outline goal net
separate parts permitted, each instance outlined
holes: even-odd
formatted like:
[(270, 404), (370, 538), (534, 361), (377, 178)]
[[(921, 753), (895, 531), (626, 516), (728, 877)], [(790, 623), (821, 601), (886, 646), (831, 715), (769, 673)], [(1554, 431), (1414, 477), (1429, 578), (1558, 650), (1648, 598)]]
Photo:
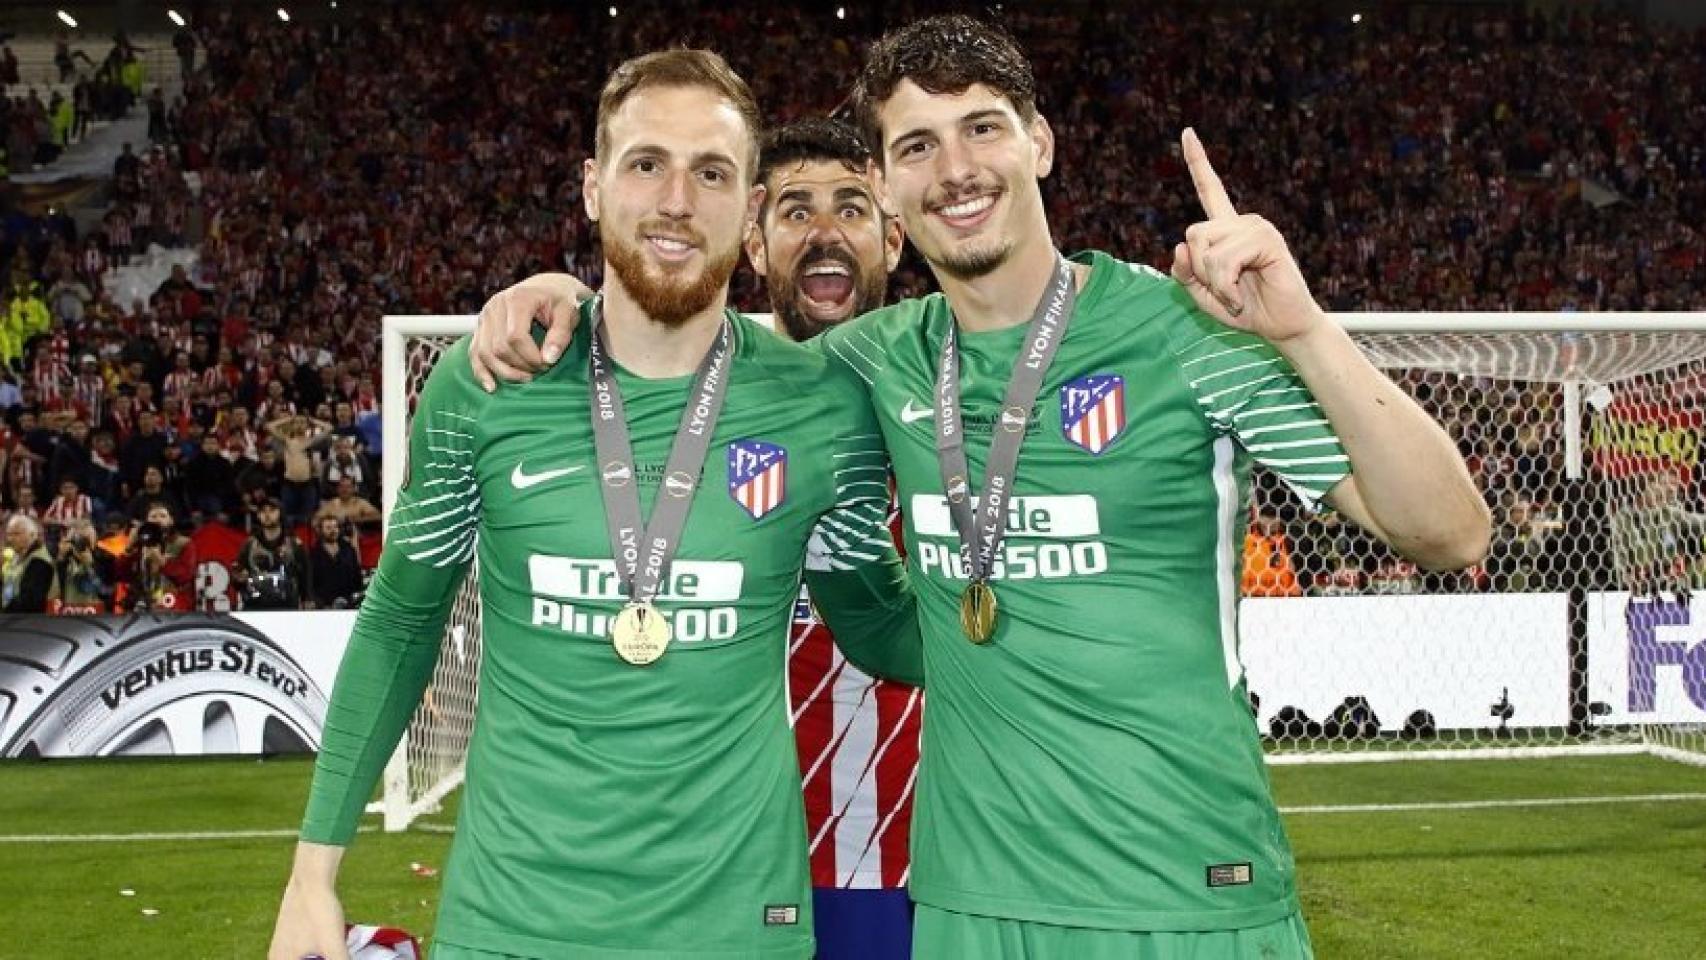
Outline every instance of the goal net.
[(1440, 421), (1457, 444), (1494, 515), (1488, 559), (1468, 572), (1445, 574), (1424, 572), (1331, 514), (1312, 515), (1296, 507), (1272, 474), (1255, 476), (1240, 612), (1243, 657), (1256, 720), (1278, 762), (1382, 759), (1405, 756), (1572, 751), (1658, 753), (1699, 763), (1706, 758), (1706, 651), (1691, 600), (1706, 571), (1706, 491), (1700, 458), (1706, 391), (1706, 315), (1354, 314), (1340, 317), (1365, 353)]
[[(1253, 715), (1275, 763), (1563, 752), (1646, 752), (1706, 763), (1706, 639), (1706, 553), (1706, 443), (1706, 315), (1349, 314), (1337, 316), (1368, 355), (1443, 424), (1462, 452), (1493, 511), (1494, 537), (1488, 560), (1469, 571), (1442, 575), (1419, 570), (1329, 512), (1313, 515), (1299, 507), (1273, 475), (1256, 471), (1242, 573), (1241, 650)], [(474, 714), (481, 649), (477, 571), (458, 591), (431, 687), (387, 770), (383, 807), (387, 829), (401, 829), (459, 785)], [(473, 317), (388, 317), (385, 321), (384, 444), (387, 452), (403, 449), (415, 397), (439, 355), (473, 326)], [(384, 457), (384, 508), (388, 517), (401, 477), (400, 456)]]

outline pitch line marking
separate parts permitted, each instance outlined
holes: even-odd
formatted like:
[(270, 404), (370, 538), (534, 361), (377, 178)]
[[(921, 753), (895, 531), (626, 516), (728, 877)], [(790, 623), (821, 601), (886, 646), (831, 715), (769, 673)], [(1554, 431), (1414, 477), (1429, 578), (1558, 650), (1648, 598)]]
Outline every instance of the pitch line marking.
[(1639, 803), (1668, 802), (1706, 802), (1706, 793), (1670, 793), (1666, 794), (1510, 799), (1498, 800), (1425, 802), (1386, 804), (1322, 805), (1279, 807), (1280, 812), (1285, 815), (1444, 811)]
[[(44, 843), (174, 842), (296, 838), (300, 835), (300, 830), (284, 829), (258, 829), (252, 830), (218, 831), (166, 832), (76, 834), (6, 835), (0, 835), (0, 843)], [(370, 826), (358, 828), (358, 833), (374, 833), (378, 829)]]
[[(1283, 806), (1278, 809), (1285, 815), (1421, 812), (1639, 803), (1706, 802), (1706, 793), (1670, 793), (1666, 794), (1545, 798), (1386, 804)], [(22, 844), (221, 841), (251, 839), (290, 839), (300, 835), (296, 829), (266, 830), (69, 834), (0, 835), (0, 843)], [(413, 831), (444, 834), (454, 833), (454, 827), (447, 824), (425, 823), (410, 826)], [(379, 833), (378, 827), (364, 826), (357, 831), (363, 834)]]

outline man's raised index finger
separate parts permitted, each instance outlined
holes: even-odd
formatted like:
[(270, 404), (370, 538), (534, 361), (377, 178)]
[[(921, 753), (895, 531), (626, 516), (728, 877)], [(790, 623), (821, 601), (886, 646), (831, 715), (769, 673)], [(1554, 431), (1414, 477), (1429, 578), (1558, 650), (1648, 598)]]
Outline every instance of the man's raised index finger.
[(1186, 128), (1181, 139), (1182, 151), (1205, 214), (1211, 220), (1232, 218), (1238, 215), (1220, 179), (1210, 164), (1205, 151), (1193, 128)]

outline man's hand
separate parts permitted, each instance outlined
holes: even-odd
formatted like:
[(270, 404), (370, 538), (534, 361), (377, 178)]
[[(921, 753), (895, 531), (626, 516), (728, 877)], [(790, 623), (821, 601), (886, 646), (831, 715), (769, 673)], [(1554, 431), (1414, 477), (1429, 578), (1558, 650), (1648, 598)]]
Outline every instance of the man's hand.
[(1207, 221), (1194, 224), (1186, 230), (1186, 242), (1175, 246), (1172, 274), (1185, 287), (1200, 308), (1227, 325), (1258, 335), (1275, 344), (1301, 335), (1328, 321), (1312, 295), (1279, 230), (1257, 214), (1238, 214), (1193, 129), (1186, 128), (1181, 139), (1183, 153)]
[(332, 884), (316, 880), (305, 880), (293, 875), (287, 886), (279, 912), (273, 937), (267, 955), (268, 960), (302, 960), (307, 957), (320, 957), (326, 960), (348, 960), (344, 914)]
[[(595, 292), (569, 273), (538, 274), (495, 295), (483, 306), (468, 352), (473, 373), (487, 393), (496, 390), (496, 379), (525, 382), (557, 360), (573, 336), (579, 304), (592, 297)], [(531, 331), (536, 322), (547, 327), (543, 345), (535, 345)]]

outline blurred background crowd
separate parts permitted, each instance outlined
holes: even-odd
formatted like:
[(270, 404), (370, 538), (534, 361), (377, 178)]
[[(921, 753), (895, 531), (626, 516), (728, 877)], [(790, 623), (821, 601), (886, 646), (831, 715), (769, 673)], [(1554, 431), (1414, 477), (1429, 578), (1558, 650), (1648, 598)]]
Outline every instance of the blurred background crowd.
[[(270, 6), (190, 5), (185, 26), (103, 38), (32, 24), (49, 66), (22, 62), (23, 32), (0, 47), (0, 139), (10, 177), (0, 180), (0, 505), (7, 517), (6, 609), (53, 602), (66, 608), (347, 606), (356, 602), (378, 550), (380, 319), (387, 314), (475, 313), (489, 294), (533, 272), (561, 269), (600, 283), (597, 235), (582, 213), (580, 160), (589, 153), (598, 87), (621, 58), (672, 43), (712, 46), (730, 58), (775, 121), (839, 110), (867, 42), (887, 26), (939, 5), (788, 6), (733, 0), (688, 12), (679, 4), (358, 3), (283, 23)], [(1060, 156), (1043, 192), (1064, 249), (1099, 248), (1165, 269), (1173, 246), (1199, 214), (1175, 143), (1184, 125), (1198, 129), (1238, 204), (1279, 224), (1318, 296), (1332, 311), (1706, 310), (1706, 31), (1646, 22), (1615, 6), (1569, 5), (1563, 14), (1524, 13), (1523, 5), (1386, 4), (1355, 19), (1337, 4), (1059, 4), (990, 7), (1031, 53)], [(1495, 506), (1500, 532), (1489, 564), (1464, 576), (1425, 578), (1329, 517), (1306, 516), (1264, 483), (1246, 556), (1246, 590), (1258, 594), (1549, 588), (1571, 563), (1610, 571), (1603, 495), (1563, 478), (1555, 386), (1419, 374), (1411, 384), (1454, 432)], [(121, 121), (140, 135), (97, 156), (99, 186), (78, 205), (31, 201), (32, 185), (78, 155), (92, 128)], [(1688, 539), (1698, 488), (1685, 470), (1676, 489), (1654, 492)], [(891, 281), (894, 297), (929, 291), (929, 273), (909, 255)], [(744, 267), (735, 284), (740, 306), (766, 311), (757, 281)]]

